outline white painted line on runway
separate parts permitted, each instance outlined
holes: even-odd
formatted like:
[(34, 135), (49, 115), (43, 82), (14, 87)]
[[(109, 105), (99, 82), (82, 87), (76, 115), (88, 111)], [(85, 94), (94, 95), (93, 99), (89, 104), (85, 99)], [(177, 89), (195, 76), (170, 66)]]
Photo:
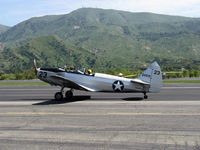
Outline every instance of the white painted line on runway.
[(55, 90), (59, 90), (57, 89), (44, 89), (46, 88), (38, 89), (1, 89), (0, 87), (0, 91), (46, 91)]
[(0, 106), (7, 105), (11, 106), (15, 105), (13, 106), (24, 105), (32, 105), (36, 103), (40, 103), (45, 101), (46, 100), (42, 101), (38, 101), (34, 100), (36, 101), (33, 100), (31, 101), (2, 101), (0, 102)]
[[(71, 103), (59, 103), (58, 101), (59, 106), (57, 104), (57, 107), (62, 106), (60, 105), (65, 105), (72, 106), (70, 105), (76, 106), (77, 104), (80, 105), (84, 106), (93, 105), (104, 105), (109, 106), (114, 105), (121, 106), (119, 105), (127, 106), (125, 105), (134, 106), (145, 106), (143, 105), (150, 106), (170, 106), (168, 105), (177, 106), (193, 106), (200, 107), (200, 100), (194, 101), (127, 101), (129, 102), (121, 101), (116, 101), (104, 100), (106, 101), (98, 100), (87, 100), (85, 101), (79, 101)], [(31, 100), (26, 101), (0, 101), (0, 106), (22, 106), (26, 105), (30, 106), (35, 104), (47, 102), (51, 102), (51, 100)], [(108, 108), (104, 108), (102, 109), (106, 109)], [(53, 106), (55, 106), (54, 104)], [(115, 109), (114, 107), (113, 109)], [(132, 109), (134, 109), (133, 107)], [(56, 105), (56, 102), (55, 103)]]
[[(52, 95), (43, 93), (39, 95), (35, 94), (24, 93), (25, 94), (21, 95), (22, 93), (18, 94), (20, 93), (15, 93), (15, 95), (5, 95), (5, 93), (3, 97), (5, 98), (6, 97), (18, 97), (16, 96), (21, 97), (39, 97), (43, 96), (52, 97), (50, 96)], [(1, 99), (1, 98), (0, 97), (0, 99)]]

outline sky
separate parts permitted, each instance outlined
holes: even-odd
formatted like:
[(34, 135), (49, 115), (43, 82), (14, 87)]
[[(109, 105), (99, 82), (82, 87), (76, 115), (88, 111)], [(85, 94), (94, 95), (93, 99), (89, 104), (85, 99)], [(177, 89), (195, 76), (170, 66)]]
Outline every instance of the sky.
[(0, 24), (9, 26), (13, 26), (19, 23), (32, 17), (37, 17), (46, 15), (63, 14), (71, 13), (70, 12), (79, 8), (86, 7), (121, 10), (133, 12), (150, 12), (154, 13), (171, 15), (191, 17), (200, 17), (200, 0), (0, 0)]

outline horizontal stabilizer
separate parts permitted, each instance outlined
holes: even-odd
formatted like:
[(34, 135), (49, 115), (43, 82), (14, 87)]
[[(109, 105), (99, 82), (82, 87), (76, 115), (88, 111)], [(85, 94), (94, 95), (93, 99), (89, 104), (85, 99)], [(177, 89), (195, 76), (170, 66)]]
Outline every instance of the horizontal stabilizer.
[(150, 84), (139, 79), (132, 79), (131, 81), (132, 83), (136, 83), (146, 85), (150, 85)]

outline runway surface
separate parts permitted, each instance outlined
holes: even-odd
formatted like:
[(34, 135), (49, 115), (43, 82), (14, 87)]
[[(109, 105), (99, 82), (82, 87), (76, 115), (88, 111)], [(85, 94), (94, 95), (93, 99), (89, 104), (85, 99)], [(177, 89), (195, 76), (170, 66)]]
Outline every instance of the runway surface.
[(195, 150), (200, 149), (200, 84), (164, 84), (161, 93), (153, 94), (148, 94), (149, 100), (143, 100), (143, 94), (135, 94), (131, 93), (125, 94), (101, 93), (92, 93), (77, 91), (74, 92), (75, 96), (71, 101), (64, 101), (58, 102), (53, 100), (54, 94), (59, 88), (47, 86), (28, 86), (0, 87), (0, 149), (5, 150), (18, 149), (22, 150), (51, 149), (87, 150), (102, 149), (108, 150), (117, 149), (123, 150), (125, 149), (148, 150), (176, 150)]
[[(60, 89), (61, 88), (47, 85), (45, 86), (0, 86), (0, 101), (27, 101), (34, 100), (38, 101), (43, 100), (43, 101), (47, 100), (51, 100), (54, 98), (54, 94), (60, 90)], [(189, 101), (187, 100), (199, 101), (200, 99), (200, 84), (196, 83), (197, 84), (164, 84), (162, 89), (160, 93), (148, 93), (149, 99), (148, 97), (148, 101)], [(75, 89), (74, 94), (75, 96), (74, 100), (112, 100), (116, 101), (117, 100), (128, 100), (132, 101), (137, 100), (143, 100), (143, 94), (139, 93), (98, 93), (92, 92), (76, 91)]]

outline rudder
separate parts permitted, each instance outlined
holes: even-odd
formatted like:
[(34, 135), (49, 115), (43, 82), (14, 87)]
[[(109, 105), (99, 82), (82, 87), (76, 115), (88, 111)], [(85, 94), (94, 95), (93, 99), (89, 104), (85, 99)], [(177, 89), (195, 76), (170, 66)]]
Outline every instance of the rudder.
[(160, 92), (160, 91), (162, 84), (162, 73), (160, 67), (156, 61), (152, 63), (138, 78), (143, 81), (150, 84), (149, 92)]

